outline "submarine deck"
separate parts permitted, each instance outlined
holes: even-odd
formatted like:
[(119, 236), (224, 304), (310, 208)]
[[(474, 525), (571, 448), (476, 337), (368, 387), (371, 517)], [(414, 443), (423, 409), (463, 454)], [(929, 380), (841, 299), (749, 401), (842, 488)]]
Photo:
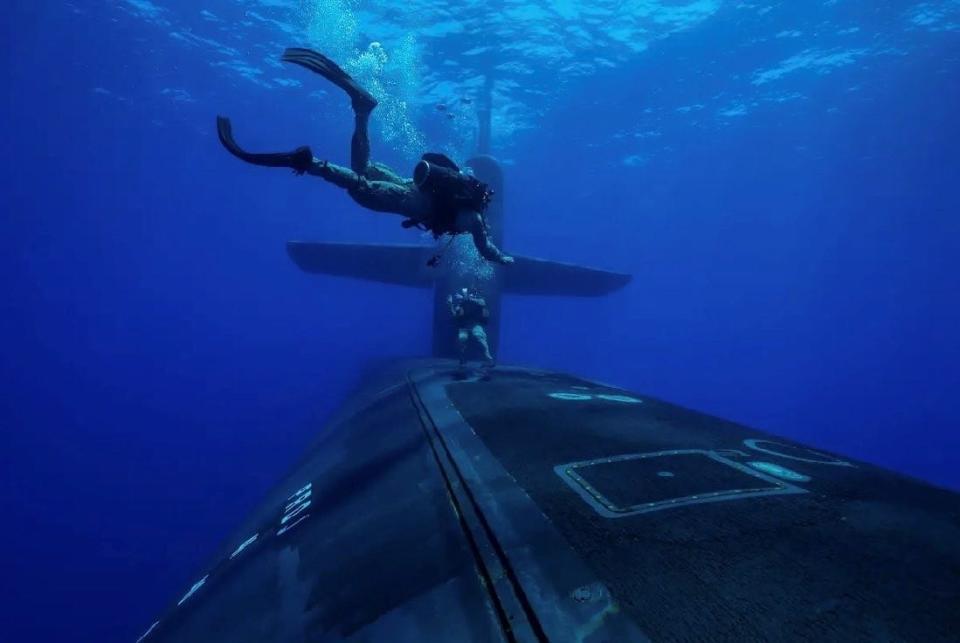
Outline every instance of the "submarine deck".
[[(477, 462), (484, 448), (506, 475), (473, 482), (492, 486), (512, 479), (531, 502), (510, 507), (492, 493), (491, 514), (517, 510), (502, 522), (512, 524), (544, 518), (599, 583), (645, 635), (655, 640), (811, 640), (864, 641), (893, 640), (960, 640), (960, 496), (912, 479), (660, 401), (564, 375), (523, 370), (497, 372), (490, 380), (443, 384), (426, 377), (419, 387), (440, 386), (479, 443), (460, 445)], [(588, 601), (592, 590), (566, 586), (564, 593)], [(548, 586), (563, 586), (562, 578), (542, 578)], [(534, 562), (546, 569), (551, 563), (542, 556)], [(459, 434), (447, 426), (448, 440)]]
[(566, 375), (523, 368), (498, 367), (488, 380), (455, 378), (456, 365), (444, 359), (392, 364), (370, 379), (330, 423), (292, 471), (225, 543), (211, 563), (137, 642), (292, 643), (339, 641), (504, 641), (611, 643), (642, 641), (957, 641), (960, 630), (960, 496), (913, 479), (641, 395)]

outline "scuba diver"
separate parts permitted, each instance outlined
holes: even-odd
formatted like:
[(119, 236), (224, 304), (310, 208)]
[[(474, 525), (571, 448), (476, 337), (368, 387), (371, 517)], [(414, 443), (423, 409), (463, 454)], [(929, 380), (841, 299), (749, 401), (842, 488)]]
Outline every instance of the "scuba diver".
[[(288, 48), (281, 60), (301, 66), (322, 76), (344, 91), (350, 97), (355, 117), (355, 129), (352, 137), (350, 169), (314, 157), (310, 148), (305, 145), (287, 153), (252, 153), (244, 150), (234, 141), (230, 119), (217, 116), (218, 139), (232, 155), (246, 162), (262, 166), (291, 168), (296, 175), (308, 174), (320, 177), (346, 191), (356, 203), (372, 211), (400, 214), (406, 218), (402, 224), (404, 228), (415, 227), (432, 232), (435, 238), (447, 235), (470, 234), (479, 253), (487, 260), (503, 264), (513, 263), (513, 258), (502, 253), (490, 240), (484, 213), (493, 194), (489, 187), (471, 175), (462, 172), (454, 162), (442, 154), (426, 153), (415, 167), (412, 179), (405, 179), (383, 164), (371, 162), (368, 123), (371, 112), (377, 105), (376, 99), (330, 59), (314, 51), (301, 48)], [(429, 262), (432, 267), (440, 260), (438, 255)]]
[(458, 329), (458, 339), (461, 369), (465, 366), (467, 350), (471, 339), (475, 342), (481, 352), (487, 368), (493, 368), (494, 360), (490, 352), (485, 329), (490, 317), (490, 311), (485, 299), (474, 289), (463, 288), (455, 294), (448, 296), (447, 301), (451, 314), (454, 318)]

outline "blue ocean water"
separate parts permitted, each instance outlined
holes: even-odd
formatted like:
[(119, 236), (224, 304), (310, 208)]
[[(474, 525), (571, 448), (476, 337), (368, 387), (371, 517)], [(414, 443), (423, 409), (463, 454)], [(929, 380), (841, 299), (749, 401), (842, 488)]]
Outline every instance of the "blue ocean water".
[(90, 2), (14, 2), (4, 15), (0, 264), (2, 315), (0, 494), (5, 520), (0, 641), (133, 641), (268, 487), (280, 477), (373, 360), (430, 353), (430, 293), (301, 274), (283, 252), (287, 239), (405, 243), (419, 238), (393, 216), (367, 213), (321, 180), (242, 165), (215, 141), (214, 115), (231, 115), (241, 141), (261, 150), (309, 144), (318, 155), (345, 163), (352, 122), (345, 99), (320, 79), (277, 62), (284, 46), (308, 45), (330, 54), (372, 89), (381, 102), (374, 116), (374, 157), (404, 170), (426, 149), (468, 158), (476, 136), (474, 105), (486, 74), (495, 76), (493, 152), (506, 164), (506, 251), (630, 272), (632, 285), (600, 300), (511, 298), (505, 302), (501, 360), (573, 371), (960, 489), (960, 300), (960, 2), (641, 0), (451, 2), (343, 0), (94, 0)]

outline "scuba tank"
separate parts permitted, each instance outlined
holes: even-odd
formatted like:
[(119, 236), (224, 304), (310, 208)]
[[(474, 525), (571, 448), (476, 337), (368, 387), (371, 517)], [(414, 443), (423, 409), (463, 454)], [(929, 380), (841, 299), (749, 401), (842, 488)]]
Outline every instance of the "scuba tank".
[[(420, 192), (430, 195), (433, 204), (432, 215), (429, 220), (407, 219), (401, 224), (405, 228), (417, 227), (431, 231), (436, 239), (446, 234), (456, 235), (456, 220), (458, 213), (464, 210), (472, 210), (483, 215), (493, 195), (493, 191), (488, 186), (471, 175), (463, 173), (455, 163), (443, 154), (435, 153), (426, 153), (414, 168), (413, 175), (414, 184)], [(442, 258), (443, 250), (426, 262), (429, 267), (436, 267)]]
[(423, 154), (422, 160), (415, 166), (413, 174), (414, 183), (420, 191), (431, 195), (443, 205), (451, 206), (456, 209), (469, 208), (481, 213), (485, 211), (494, 193), (488, 186), (472, 176), (461, 172), (459, 167), (445, 155), (434, 153)]

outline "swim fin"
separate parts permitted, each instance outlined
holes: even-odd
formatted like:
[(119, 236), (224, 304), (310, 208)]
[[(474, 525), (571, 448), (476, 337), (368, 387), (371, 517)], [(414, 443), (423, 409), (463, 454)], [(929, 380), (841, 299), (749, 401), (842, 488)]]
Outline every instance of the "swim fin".
[(314, 159), (312, 152), (309, 147), (305, 146), (300, 147), (291, 152), (281, 153), (251, 153), (242, 149), (233, 138), (231, 121), (227, 118), (222, 116), (217, 116), (217, 131), (219, 140), (229, 153), (246, 162), (257, 165), (269, 167), (286, 167), (291, 168), (300, 175), (309, 170), (313, 163)]
[(303, 48), (287, 48), (281, 58), (282, 61), (293, 63), (319, 74), (345, 91), (350, 97), (355, 111), (369, 113), (377, 104), (377, 100), (348, 74), (332, 60), (317, 52)]

